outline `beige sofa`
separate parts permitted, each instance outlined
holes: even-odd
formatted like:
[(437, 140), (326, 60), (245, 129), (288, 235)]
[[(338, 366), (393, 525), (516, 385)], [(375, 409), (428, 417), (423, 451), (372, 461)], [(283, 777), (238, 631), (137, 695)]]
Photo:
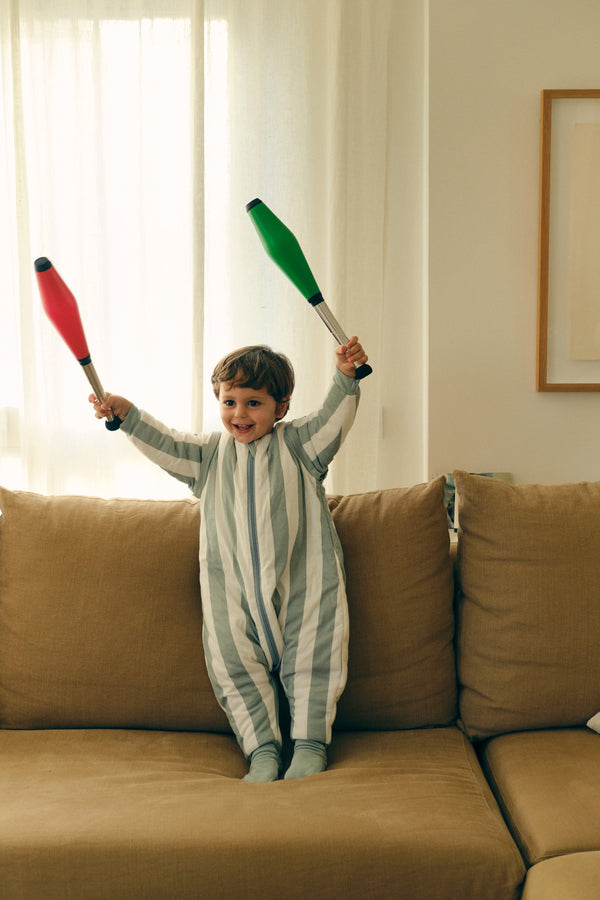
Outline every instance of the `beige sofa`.
[(327, 772), (307, 779), (263, 785), (244, 783), (247, 765), (212, 694), (203, 661), (198, 573), (198, 504), (194, 501), (143, 501), (43, 496), (0, 489), (0, 896), (9, 900), (130, 900), (140, 898), (405, 898), (409, 900), (575, 900), (600, 897), (600, 737), (584, 724), (600, 707), (600, 485), (515, 486), (457, 472), (461, 529), (456, 567), (462, 590), (456, 602), (441, 477), (427, 485), (330, 499), (345, 554), (351, 622), (349, 682), (340, 704)]

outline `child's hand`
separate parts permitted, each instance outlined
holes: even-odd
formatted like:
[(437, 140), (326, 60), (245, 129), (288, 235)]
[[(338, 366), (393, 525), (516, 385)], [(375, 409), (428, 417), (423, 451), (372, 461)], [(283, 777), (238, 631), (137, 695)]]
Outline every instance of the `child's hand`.
[(99, 401), (94, 394), (90, 394), (88, 400), (93, 404), (96, 417), (100, 419), (107, 417), (110, 414), (118, 416), (122, 420), (124, 420), (132, 405), (132, 403), (124, 398), (116, 395), (107, 394), (104, 401)]
[(336, 349), (337, 363), (337, 368), (344, 374), (350, 377), (355, 377), (355, 363), (361, 365), (367, 362), (368, 358), (363, 349), (356, 336), (352, 336), (348, 341), (346, 345), (342, 345)]

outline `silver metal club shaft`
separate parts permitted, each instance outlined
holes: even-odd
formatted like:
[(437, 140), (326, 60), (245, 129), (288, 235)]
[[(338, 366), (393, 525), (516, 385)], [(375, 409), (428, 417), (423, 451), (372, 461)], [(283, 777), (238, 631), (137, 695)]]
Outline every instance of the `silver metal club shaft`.
[[(103, 388), (94, 366), (91, 361), (81, 365), (98, 400), (103, 401), (106, 399), (106, 394)], [(109, 422), (113, 422), (113, 416), (109, 413), (106, 417)]]

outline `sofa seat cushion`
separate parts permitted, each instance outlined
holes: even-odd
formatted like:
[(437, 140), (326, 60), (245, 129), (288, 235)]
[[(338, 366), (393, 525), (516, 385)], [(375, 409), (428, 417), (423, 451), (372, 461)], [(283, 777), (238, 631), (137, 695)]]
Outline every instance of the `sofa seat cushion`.
[(598, 900), (600, 880), (600, 851), (570, 854), (542, 861), (531, 868), (527, 874), (522, 900), (576, 900)]
[(548, 857), (584, 851), (600, 851), (600, 735), (583, 728), (516, 733), (494, 738), (483, 749), (482, 762), (515, 839), (530, 866)]
[(600, 654), (598, 650), (600, 631), (600, 483), (556, 485), (513, 485), (497, 480), (456, 471), (454, 475), (458, 493), (460, 530), (458, 549), (458, 570), (461, 588), (457, 620), (457, 653), (460, 717), (471, 739), (480, 739), (513, 731), (584, 725), (600, 708)]
[(517, 900), (525, 869), (469, 744), (456, 727), (429, 730), (380, 733), (346, 733), (337, 735), (331, 748), (329, 770), (311, 778), (253, 786), (240, 780), (247, 767), (231, 735), (114, 730), (0, 731), (0, 883), (4, 896), (32, 900), (75, 897), (79, 900), (127, 900), (145, 898), (262, 898), (283, 894), (288, 898), (397, 898)]

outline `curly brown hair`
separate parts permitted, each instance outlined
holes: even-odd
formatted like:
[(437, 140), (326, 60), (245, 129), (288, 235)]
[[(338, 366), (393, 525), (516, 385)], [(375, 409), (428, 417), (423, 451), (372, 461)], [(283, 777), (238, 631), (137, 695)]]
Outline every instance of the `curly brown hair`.
[(270, 347), (263, 345), (244, 347), (234, 351), (224, 357), (215, 367), (211, 377), (211, 381), (215, 395), (218, 400), (221, 383), (233, 387), (249, 387), (259, 390), (263, 388), (279, 403), (290, 398), (295, 384), (294, 370), (286, 355), (273, 351)]

